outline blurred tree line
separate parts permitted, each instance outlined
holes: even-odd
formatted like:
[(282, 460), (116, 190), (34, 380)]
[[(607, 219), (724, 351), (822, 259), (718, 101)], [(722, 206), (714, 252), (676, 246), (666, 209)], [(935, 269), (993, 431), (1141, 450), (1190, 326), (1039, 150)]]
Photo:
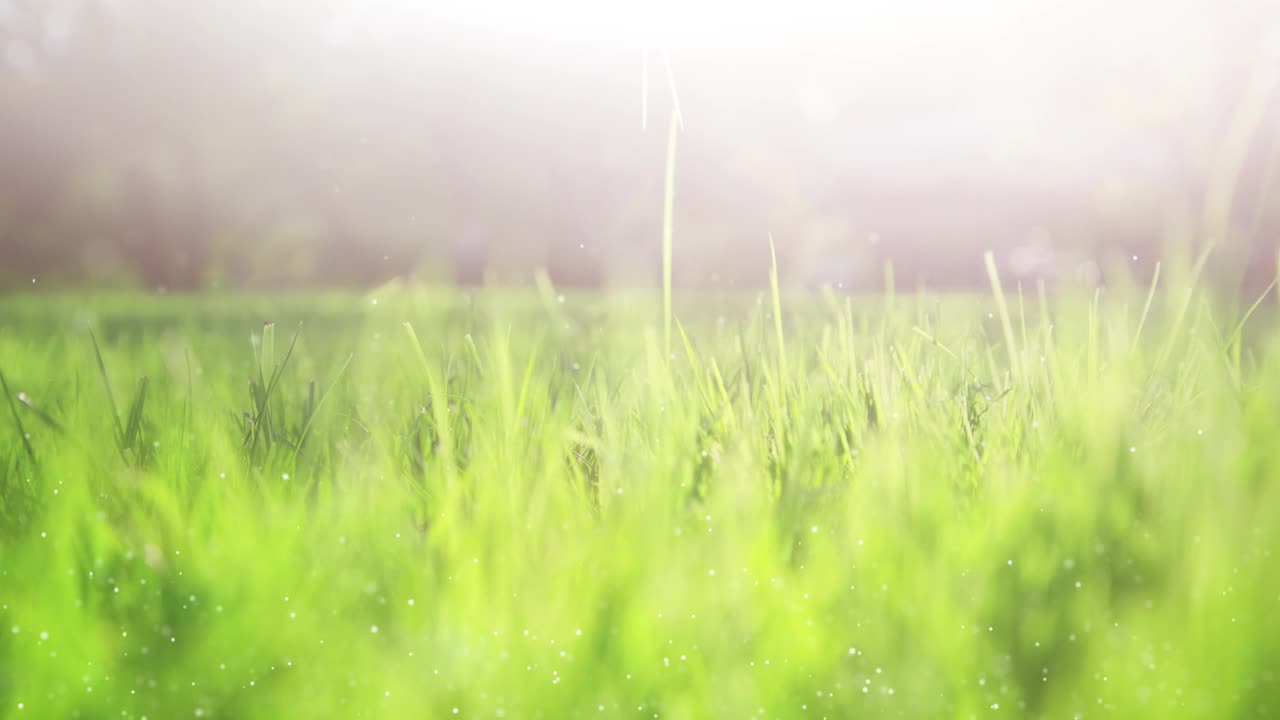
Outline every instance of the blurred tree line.
[[(525, 279), (540, 266), (564, 284), (650, 283), (657, 279), (666, 127), (674, 96), (655, 53), (642, 102), (640, 52), (587, 41), (550, 42), (538, 36), (479, 30), (424, 13), (405, 20), (357, 2), (168, 2), (160, 0), (0, 0), (0, 283), (168, 288), (369, 285), (410, 273), (435, 280)], [(824, 49), (764, 49), (721, 56), (675, 51), (671, 57), (685, 120), (677, 165), (677, 282), (686, 285), (756, 285), (767, 277), (767, 232), (774, 232), (788, 273), (796, 282), (874, 283), (886, 258), (910, 277), (936, 284), (982, 281), (981, 250), (1024, 259), (1029, 273), (1054, 271), (1052, 249), (1152, 248), (1173, 208), (1196, 208), (1215, 133), (1220, 133), (1263, 37), (1248, 30), (1250, 16), (1236, 14), (1235, 55), (1217, 57), (1199, 79), (1192, 106), (1156, 94), (1136, 104), (1124, 94), (1143, 74), (1079, 88), (1047, 80), (1023, 88), (1008, 111), (998, 105), (1009, 78), (959, 86), (978, 100), (956, 99), (955, 74), (989, 72), (952, 57), (958, 69), (881, 66)], [(1035, 133), (1046, 116), (1091, 140), (1086, 150)], [(1250, 177), (1268, 175), (1261, 150), (1245, 159)], [(1241, 212), (1268, 217), (1257, 198)]]

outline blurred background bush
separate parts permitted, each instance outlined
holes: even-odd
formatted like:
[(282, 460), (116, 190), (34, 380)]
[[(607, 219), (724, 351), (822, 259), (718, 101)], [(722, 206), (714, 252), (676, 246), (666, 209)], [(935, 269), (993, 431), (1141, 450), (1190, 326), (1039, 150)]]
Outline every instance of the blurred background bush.
[[(1156, 2), (913, 3), (820, 15), (660, 18), (650, 24), (575, 4), (473, 8), (394, 2), (171, 2), (159, 0), (0, 0), (0, 286), (206, 288), (369, 286), (404, 274), (444, 282), (525, 282), (541, 266), (561, 285), (648, 284), (657, 281), (667, 119), (677, 98), (684, 125), (678, 144), (675, 282), (684, 287), (756, 287), (767, 278), (768, 231), (776, 237), (786, 282), (876, 288), (890, 260), (902, 285), (962, 286), (983, 280), (980, 252), (991, 247), (1018, 278), (1096, 275), (1105, 254), (1147, 264), (1169, 233), (1218, 234), (1235, 255), (1271, 273), (1280, 205), (1269, 191), (1280, 113), (1273, 89), (1280, 36), (1271, 4), (1244, 0)], [(1222, 222), (1206, 228), (1211, 184), (1224, 174), (1233, 177)]]

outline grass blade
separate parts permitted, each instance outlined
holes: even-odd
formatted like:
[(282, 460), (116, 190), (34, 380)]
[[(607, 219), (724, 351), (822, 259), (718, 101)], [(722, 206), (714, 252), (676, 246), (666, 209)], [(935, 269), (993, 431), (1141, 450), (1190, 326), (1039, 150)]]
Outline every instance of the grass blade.
[(1132, 345), (1132, 349), (1136, 349), (1139, 342), (1150, 311), (1159, 281), (1161, 268), (1161, 264), (1158, 261), (1155, 266), (1152, 280), (1144, 305), (1137, 328), (1134, 333)]
[(675, 191), (675, 169), (678, 129), (677, 114), (673, 110), (669, 125), (664, 194), (664, 207), (662, 237), (662, 278), (663, 286), (664, 358), (669, 360), (671, 352), (672, 328), (672, 280), (674, 201)]
[(999, 277), (993, 253), (989, 251), (984, 254), (984, 261), (999, 314), (1008, 354), (1010, 373), (1016, 379), (1021, 377), (1018, 353), (1015, 343), (1015, 337), (1007, 304)]
[[(250, 453), (256, 449), (258, 438), (265, 434), (269, 435), (269, 402), (281, 375), (288, 363), (295, 349), (302, 325), (299, 323), (284, 357), (272, 374), (270, 380), (261, 396), (260, 404), (256, 404), (257, 410), (251, 429), (251, 438)], [(268, 432), (259, 432), (264, 430)]]
[(16, 397), (19, 402), (36, 415), (40, 420), (60, 434), (65, 434), (65, 430), (61, 424), (45, 411), (34, 404), (34, 402), (23, 392), (19, 392)]
[(779, 369), (779, 380), (780, 386), (789, 377), (787, 362), (787, 357), (783, 327), (779, 282), (779, 274), (774, 239), (770, 232), (768, 236), (771, 251), (770, 284), (774, 324), (778, 347)]
[[(342, 378), (354, 355), (350, 353), (337, 373), (334, 380), (320, 397), (318, 401), (314, 402), (314, 408), (310, 411), (305, 425), (294, 448), (293, 461), (295, 465), (299, 454), (308, 436), (316, 415), (323, 406), (330, 394)], [(314, 400), (314, 381), (311, 386), (312, 392), (311, 398)]]
[(96, 361), (106, 392), (113, 420), (117, 444), (122, 444), (124, 435), (124, 430), (120, 419), (118, 407), (113, 394), (96, 335), (90, 328), (89, 332), (93, 346)]
[(0, 372), (0, 390), (2, 390), (8, 403), (15, 425), (23, 444), (25, 451), (31, 460), (35, 461), (35, 454), (14, 403), (12, 394), (2, 372)]
[(141, 376), (139, 386), (131, 405), (122, 443), (123, 447), (134, 450), (135, 461), (141, 461), (142, 457), (141, 440), (141, 427), (147, 394), (149, 380), (148, 376)]

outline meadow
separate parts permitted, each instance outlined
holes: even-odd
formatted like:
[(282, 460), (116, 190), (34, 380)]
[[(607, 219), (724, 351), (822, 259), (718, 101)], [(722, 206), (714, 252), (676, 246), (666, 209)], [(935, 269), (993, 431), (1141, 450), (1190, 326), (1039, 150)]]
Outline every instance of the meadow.
[(426, 718), (1275, 717), (1280, 711), (1280, 342), (1271, 294), (1259, 301), (1210, 290), (1187, 260), (1167, 262), (1163, 273), (1093, 291), (998, 283), (986, 294), (832, 293), (677, 294), (665, 305), (655, 293), (536, 290), (432, 290), (393, 285), (372, 293), (250, 296), (12, 295), (0, 307), (0, 718)]

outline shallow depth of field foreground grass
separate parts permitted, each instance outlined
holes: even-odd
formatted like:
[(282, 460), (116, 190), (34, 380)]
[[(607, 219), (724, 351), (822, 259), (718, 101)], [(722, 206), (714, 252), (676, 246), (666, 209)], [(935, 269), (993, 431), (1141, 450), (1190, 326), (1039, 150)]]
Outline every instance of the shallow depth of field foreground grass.
[(1274, 331), (1274, 295), (1242, 325), (1250, 301), (1216, 300), (1168, 267), (1149, 301), (1147, 287), (978, 296), (782, 297), (779, 317), (773, 297), (676, 297), (669, 344), (658, 298), (541, 293), (384, 291), (371, 297), (9, 299), (0, 304), (0, 368), (7, 386), (0, 408), (0, 716), (54, 718), (417, 718), (1274, 717), (1280, 713), (1280, 335)]

